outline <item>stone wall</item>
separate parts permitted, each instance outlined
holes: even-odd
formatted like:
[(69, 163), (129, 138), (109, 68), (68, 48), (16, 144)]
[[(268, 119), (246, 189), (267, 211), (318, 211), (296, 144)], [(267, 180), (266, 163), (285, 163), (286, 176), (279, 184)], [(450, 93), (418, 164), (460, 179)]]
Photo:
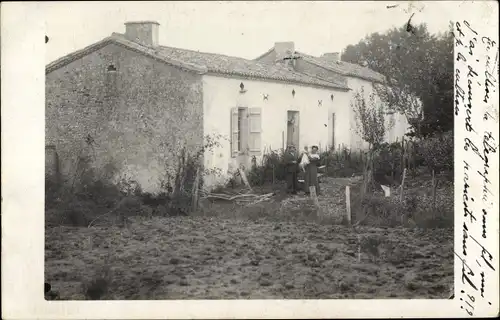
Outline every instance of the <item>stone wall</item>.
[(203, 117), (201, 76), (165, 64), (116, 45), (110, 44), (100, 49), (47, 74), (46, 79), (46, 144), (55, 146), (60, 162), (60, 172), (65, 180), (71, 179), (79, 171), (79, 157), (83, 156), (90, 159), (90, 166), (98, 172), (116, 180), (124, 178), (137, 181), (145, 191), (158, 192), (162, 181), (166, 179), (167, 172), (172, 174), (176, 167), (176, 155), (181, 147), (186, 146), (188, 151), (196, 152), (203, 142)]

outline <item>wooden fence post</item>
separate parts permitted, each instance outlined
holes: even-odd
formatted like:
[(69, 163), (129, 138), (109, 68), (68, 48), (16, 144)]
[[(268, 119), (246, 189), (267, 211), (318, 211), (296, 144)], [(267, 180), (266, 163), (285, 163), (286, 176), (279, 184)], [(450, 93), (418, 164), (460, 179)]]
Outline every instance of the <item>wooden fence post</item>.
[(192, 206), (193, 212), (197, 210), (198, 208), (198, 194), (199, 188), (200, 170), (198, 166), (196, 173), (196, 175), (193, 187), (192, 194)]
[(401, 186), (400, 201), (403, 202), (404, 194), (404, 185), (406, 174), (406, 167), (403, 171), (403, 175), (402, 179)]
[(315, 186), (311, 186), (309, 187), (310, 193), (310, 195), (314, 202), (314, 204), (319, 214), (320, 212), (320, 208), (318, 199)]
[(351, 225), (351, 209), (350, 192), (350, 186), (346, 186), (345, 195), (346, 193), (346, 218), (348, 225)]
[(242, 180), (249, 190), (252, 191), (252, 188), (247, 178), (245, 171), (241, 168), (237, 169), (239, 170), (240, 175), (242, 179)]

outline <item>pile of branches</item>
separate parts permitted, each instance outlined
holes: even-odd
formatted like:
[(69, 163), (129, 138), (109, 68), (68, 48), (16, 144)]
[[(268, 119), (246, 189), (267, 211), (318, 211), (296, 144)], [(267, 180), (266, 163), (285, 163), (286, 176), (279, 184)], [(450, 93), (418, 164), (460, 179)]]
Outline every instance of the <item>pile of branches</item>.
[(255, 205), (255, 204), (270, 200), (275, 193), (259, 194), (254, 194), (249, 190), (242, 192), (235, 192), (213, 193), (205, 191), (201, 191), (200, 195), (202, 199), (209, 199), (213, 201), (216, 200), (230, 201), (234, 202), (239, 205)]

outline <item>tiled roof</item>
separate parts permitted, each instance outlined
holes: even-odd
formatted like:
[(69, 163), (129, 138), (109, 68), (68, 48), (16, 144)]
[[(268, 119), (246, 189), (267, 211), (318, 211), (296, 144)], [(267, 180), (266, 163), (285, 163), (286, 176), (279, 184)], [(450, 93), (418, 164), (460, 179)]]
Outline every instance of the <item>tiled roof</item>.
[[(293, 54), (293, 58), (298, 58), (318, 66), (342, 75), (356, 77), (371, 81), (380, 82), (385, 82), (386, 79), (385, 76), (366, 67), (342, 61), (333, 61), (329, 60), (320, 57), (316, 57), (296, 51)], [(274, 47), (273, 47), (255, 59), (258, 60), (274, 51)]]
[(206, 67), (209, 73), (232, 75), (260, 79), (266, 79), (299, 83), (347, 90), (346, 82), (338, 82), (329, 81), (312, 76), (297, 72), (283, 65), (270, 65), (255, 61), (242, 58), (229, 56), (218, 54), (201, 52), (183, 49), (161, 46), (159, 50), (160, 55), (173, 58), (180, 60), (192, 62)]
[(161, 46), (154, 48), (147, 47), (128, 40), (121, 34), (113, 33), (113, 35), (83, 49), (70, 54), (53, 62), (46, 66), (46, 74), (101, 48), (111, 43), (123, 46), (133, 51), (144, 54), (154, 59), (189, 71), (193, 71), (202, 74), (210, 73), (237, 76), (248, 78), (287, 82), (345, 90), (349, 90), (345, 82), (338, 81), (336, 82), (329, 81), (294, 71), (283, 65), (270, 65), (247, 59), (219, 54), (201, 52), (190, 50)]
[(303, 60), (316, 65), (324, 68), (341, 74), (347, 76), (351, 76), (377, 82), (385, 82), (386, 79), (385, 76), (369, 68), (365, 67), (355, 64), (342, 61), (333, 61), (325, 59), (320, 57), (316, 57), (305, 54), (297, 52)]
[(104, 47), (110, 44), (113, 44), (124, 47), (132, 51), (143, 54), (153, 59), (189, 71), (196, 72), (202, 74), (208, 72), (205, 67), (191, 63), (170, 58), (158, 55), (154, 49), (143, 46), (134, 42), (129, 41), (125, 39), (119, 34), (113, 33), (113, 35), (82, 49), (69, 54), (48, 64), (46, 67), (46, 74), (64, 66)]

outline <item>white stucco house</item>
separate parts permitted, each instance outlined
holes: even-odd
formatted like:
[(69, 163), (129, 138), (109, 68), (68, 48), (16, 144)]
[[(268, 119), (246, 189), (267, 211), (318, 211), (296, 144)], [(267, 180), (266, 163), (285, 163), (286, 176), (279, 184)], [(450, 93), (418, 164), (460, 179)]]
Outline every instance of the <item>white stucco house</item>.
[[(384, 81), (383, 76), (367, 68), (342, 62), (334, 54), (317, 58), (296, 52), (292, 42), (278, 43), (270, 50), (255, 60), (170, 47), (158, 44), (159, 24), (153, 21), (127, 22), (125, 34), (115, 33), (102, 40), (50, 63), (46, 68), (46, 144), (51, 153), (57, 152), (57, 166), (63, 175), (74, 172), (75, 154), (92, 152), (93, 167), (104, 170), (112, 163), (115, 177), (126, 176), (138, 182), (145, 191), (154, 192), (159, 191), (165, 172), (165, 165), (175, 168), (175, 148), (184, 147), (193, 153), (203, 144), (205, 136), (223, 136), (219, 147), (205, 152), (203, 161), (206, 168), (218, 169), (221, 174), (205, 176), (205, 187), (226, 181), (229, 169), (242, 165), (249, 168), (252, 157), (260, 159), (267, 150), (278, 150), (291, 143), (301, 149), (307, 145), (318, 145), (321, 149), (342, 145), (352, 148), (363, 148), (353, 129), (355, 123), (350, 106), (354, 92), (363, 86), (368, 94), (373, 83)], [(408, 125), (396, 115), (387, 115), (396, 118), (396, 124), (387, 137), (391, 141), (406, 132)], [(168, 152), (164, 149), (165, 143), (176, 147)], [(47, 170), (56, 167), (51, 161)]]
[[(342, 61), (339, 52), (326, 53), (319, 57), (312, 56), (295, 50), (294, 42), (278, 42), (271, 48), (254, 60), (270, 64), (279, 64), (286, 63), (289, 67), (298, 72), (320, 78), (327, 81), (338, 81), (342, 78), (350, 91), (334, 97), (329, 107), (328, 118), (328, 146), (344, 145), (352, 149), (360, 149), (368, 146), (355, 131), (356, 123), (351, 105), (355, 94), (363, 89), (366, 99), (373, 93), (377, 102), (377, 96), (373, 86), (385, 84), (386, 78), (385, 76), (366, 67)], [(404, 115), (387, 110), (386, 123), (387, 128), (386, 137), (386, 142), (394, 142), (397, 138), (401, 138), (409, 129), (408, 121)]]

